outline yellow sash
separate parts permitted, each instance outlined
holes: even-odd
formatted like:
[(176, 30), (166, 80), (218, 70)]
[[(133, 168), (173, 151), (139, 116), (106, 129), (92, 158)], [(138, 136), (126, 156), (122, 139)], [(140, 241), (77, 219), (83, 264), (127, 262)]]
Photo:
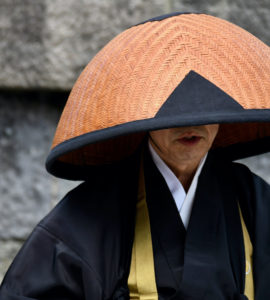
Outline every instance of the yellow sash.
[(140, 172), (138, 195), (138, 199), (136, 207), (136, 216), (134, 240), (133, 244), (132, 255), (129, 278), (128, 279), (128, 285), (130, 293), (130, 299), (151, 300), (158, 300), (158, 295), (156, 286), (154, 266), (152, 243), (151, 235), (150, 224), (147, 205), (146, 200), (144, 178), (143, 169), (141, 165)]
[[(146, 200), (144, 178), (143, 169), (141, 165), (138, 194), (138, 199), (136, 207), (136, 213), (135, 232), (132, 253), (130, 272), (128, 280), (128, 285), (130, 293), (130, 299), (143, 300), (158, 300), (158, 295), (156, 286), (154, 265), (152, 243), (150, 225), (148, 210)], [(249, 300), (254, 300), (254, 288), (252, 264), (252, 257), (253, 249), (247, 229), (239, 206), (244, 242), (245, 247), (246, 267), (245, 290), (245, 294)]]
[(245, 289), (244, 293), (248, 298), (250, 300), (254, 300), (254, 290), (253, 271), (253, 264), (252, 259), (253, 251), (253, 247), (251, 243), (249, 234), (244, 221), (241, 210), (239, 205), (239, 210), (240, 214), (242, 227), (244, 242), (245, 249), (246, 267), (245, 287)]

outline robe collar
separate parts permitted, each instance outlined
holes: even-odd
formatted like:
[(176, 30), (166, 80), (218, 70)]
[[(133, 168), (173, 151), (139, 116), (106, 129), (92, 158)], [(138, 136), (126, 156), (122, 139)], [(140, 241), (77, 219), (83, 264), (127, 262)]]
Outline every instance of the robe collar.
[(162, 176), (154, 164), (149, 154), (146, 152), (145, 164), (146, 199), (148, 204), (153, 241), (154, 257), (156, 265), (156, 278), (158, 291), (167, 285), (167, 290), (173, 298), (169, 299), (208, 299), (243, 299), (245, 266), (244, 250), (241, 223), (238, 211), (238, 204), (231, 177), (226, 171), (226, 167), (221, 164), (210, 154), (207, 159), (200, 176), (188, 228), (186, 232), (170, 192)]
[(207, 154), (202, 158), (193, 177), (192, 181), (187, 193), (179, 180), (172, 171), (156, 152), (148, 140), (149, 151), (151, 155), (153, 161), (165, 180), (174, 200), (182, 221), (186, 229), (187, 229), (191, 213), (197, 187), (198, 181), (199, 176), (206, 160)]

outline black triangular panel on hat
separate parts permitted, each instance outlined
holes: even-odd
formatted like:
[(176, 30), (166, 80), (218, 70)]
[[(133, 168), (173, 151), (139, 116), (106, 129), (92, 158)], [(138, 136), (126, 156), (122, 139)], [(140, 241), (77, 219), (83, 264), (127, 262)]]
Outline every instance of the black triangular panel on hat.
[(178, 115), (184, 116), (186, 114), (190, 116), (193, 113), (197, 115), (203, 113), (214, 113), (235, 112), (245, 110), (242, 106), (231, 97), (215, 85), (194, 71), (190, 71), (180, 84), (176, 88), (159, 110), (155, 117), (155, 118), (170, 117), (174, 117)]

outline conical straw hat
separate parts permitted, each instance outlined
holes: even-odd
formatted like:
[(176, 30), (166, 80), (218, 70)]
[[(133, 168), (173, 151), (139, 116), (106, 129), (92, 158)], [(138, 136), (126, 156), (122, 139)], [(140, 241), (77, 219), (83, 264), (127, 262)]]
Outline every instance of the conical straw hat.
[(148, 131), (163, 128), (220, 123), (221, 127), (213, 147), (234, 159), (265, 152), (270, 150), (270, 48), (251, 34), (237, 26), (219, 18), (203, 14), (174, 14), (155, 18), (127, 29), (107, 44), (89, 63), (79, 77), (72, 90), (58, 125), (50, 154), (46, 164), (48, 171), (57, 176), (72, 179), (81, 179), (82, 169), (92, 165), (106, 164), (123, 158), (134, 152)]

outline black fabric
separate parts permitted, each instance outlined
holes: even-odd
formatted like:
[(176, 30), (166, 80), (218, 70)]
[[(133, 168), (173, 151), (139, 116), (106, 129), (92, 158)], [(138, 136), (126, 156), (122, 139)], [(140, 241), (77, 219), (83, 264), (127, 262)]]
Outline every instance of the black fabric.
[(0, 300), (20, 299), (24, 300), (29, 299), (59, 300), (106, 299), (128, 299), (129, 292), (127, 286), (134, 229), (135, 206), (137, 198), (138, 163), (134, 164), (132, 160), (128, 163), (116, 167), (106, 168), (106, 173), (98, 172), (92, 175), (91, 181), (82, 184), (68, 194), (36, 228), (16, 258), (6, 276), (0, 290)]
[(212, 113), (217, 114), (227, 112), (234, 113), (245, 109), (231, 97), (215, 85), (194, 71), (190, 71), (179, 85), (175, 89), (158, 111), (155, 118), (170, 117), (174, 117), (175, 115), (179, 115), (183, 116), (193, 114), (197, 115), (202, 114), (206, 115)]
[(146, 196), (147, 203), (149, 210), (151, 229), (154, 257), (157, 287), (160, 298), (165, 298), (176, 293), (179, 288), (182, 277), (184, 258), (184, 248), (186, 231), (178, 212), (175, 202), (164, 179), (153, 163), (147, 150), (146, 152), (144, 164), (145, 174)]
[(169, 299), (201, 299), (234, 299), (243, 295), (244, 287), (245, 261), (242, 233), (234, 182), (229, 174), (220, 173), (219, 169), (226, 170), (226, 165), (215, 165), (212, 158), (208, 159), (200, 177), (189, 225), (186, 232), (173, 199), (164, 180), (150, 159), (146, 160), (145, 166), (146, 194), (149, 207), (153, 239), (156, 279), (160, 299)]
[[(148, 22), (159, 21), (161, 21), (168, 18), (184, 14), (193, 14), (196, 12), (174, 12), (172, 13), (166, 14), (155, 17), (139, 23), (135, 25), (132, 26), (132, 27), (144, 24)], [(197, 12), (196, 14), (198, 14)]]
[[(255, 300), (260, 299), (270, 299), (270, 290), (269, 288), (270, 276), (270, 200), (269, 185), (258, 176), (252, 176), (252, 174), (248, 172), (246, 167), (242, 165), (236, 165), (235, 163), (234, 171), (236, 175), (238, 184), (238, 189), (240, 196), (240, 203), (243, 211), (244, 217), (246, 217), (248, 227), (253, 245), (254, 251), (253, 255), (255, 268), (254, 269), (254, 277), (256, 297)], [(245, 176), (242, 174), (248, 174)], [(248, 185), (249, 189), (246, 189)]]
[[(74, 300), (111, 299), (125, 300), (129, 298), (127, 284), (131, 255), (138, 173), (138, 157), (118, 167), (107, 168), (106, 173), (95, 173), (90, 182), (85, 182), (66, 196), (56, 207), (36, 228), (16, 258), (6, 276), (0, 289), (0, 300)], [(181, 245), (184, 235), (182, 224), (176, 216), (175, 208), (170, 197), (171, 204), (160, 203), (161, 207), (150, 208), (154, 201), (149, 198), (150, 220), (153, 230), (154, 252), (158, 288), (161, 292), (160, 299), (193, 300), (223, 300), (243, 300), (243, 249), (239, 240), (240, 220), (236, 215), (235, 196), (229, 197), (234, 191), (239, 200), (254, 246), (254, 258), (255, 300), (270, 299), (269, 281), (270, 273), (270, 186), (241, 165), (228, 162), (223, 163), (210, 154), (200, 176), (189, 226), (185, 235), (184, 262), (181, 257)], [(148, 180), (157, 180), (159, 184), (152, 187), (152, 194), (163, 183), (158, 176), (154, 179), (152, 171)], [(162, 228), (157, 229), (159, 219)], [(170, 247), (180, 249), (179, 253)], [(162, 207), (163, 216), (159, 215)], [(166, 279), (167, 291), (164, 285)]]

